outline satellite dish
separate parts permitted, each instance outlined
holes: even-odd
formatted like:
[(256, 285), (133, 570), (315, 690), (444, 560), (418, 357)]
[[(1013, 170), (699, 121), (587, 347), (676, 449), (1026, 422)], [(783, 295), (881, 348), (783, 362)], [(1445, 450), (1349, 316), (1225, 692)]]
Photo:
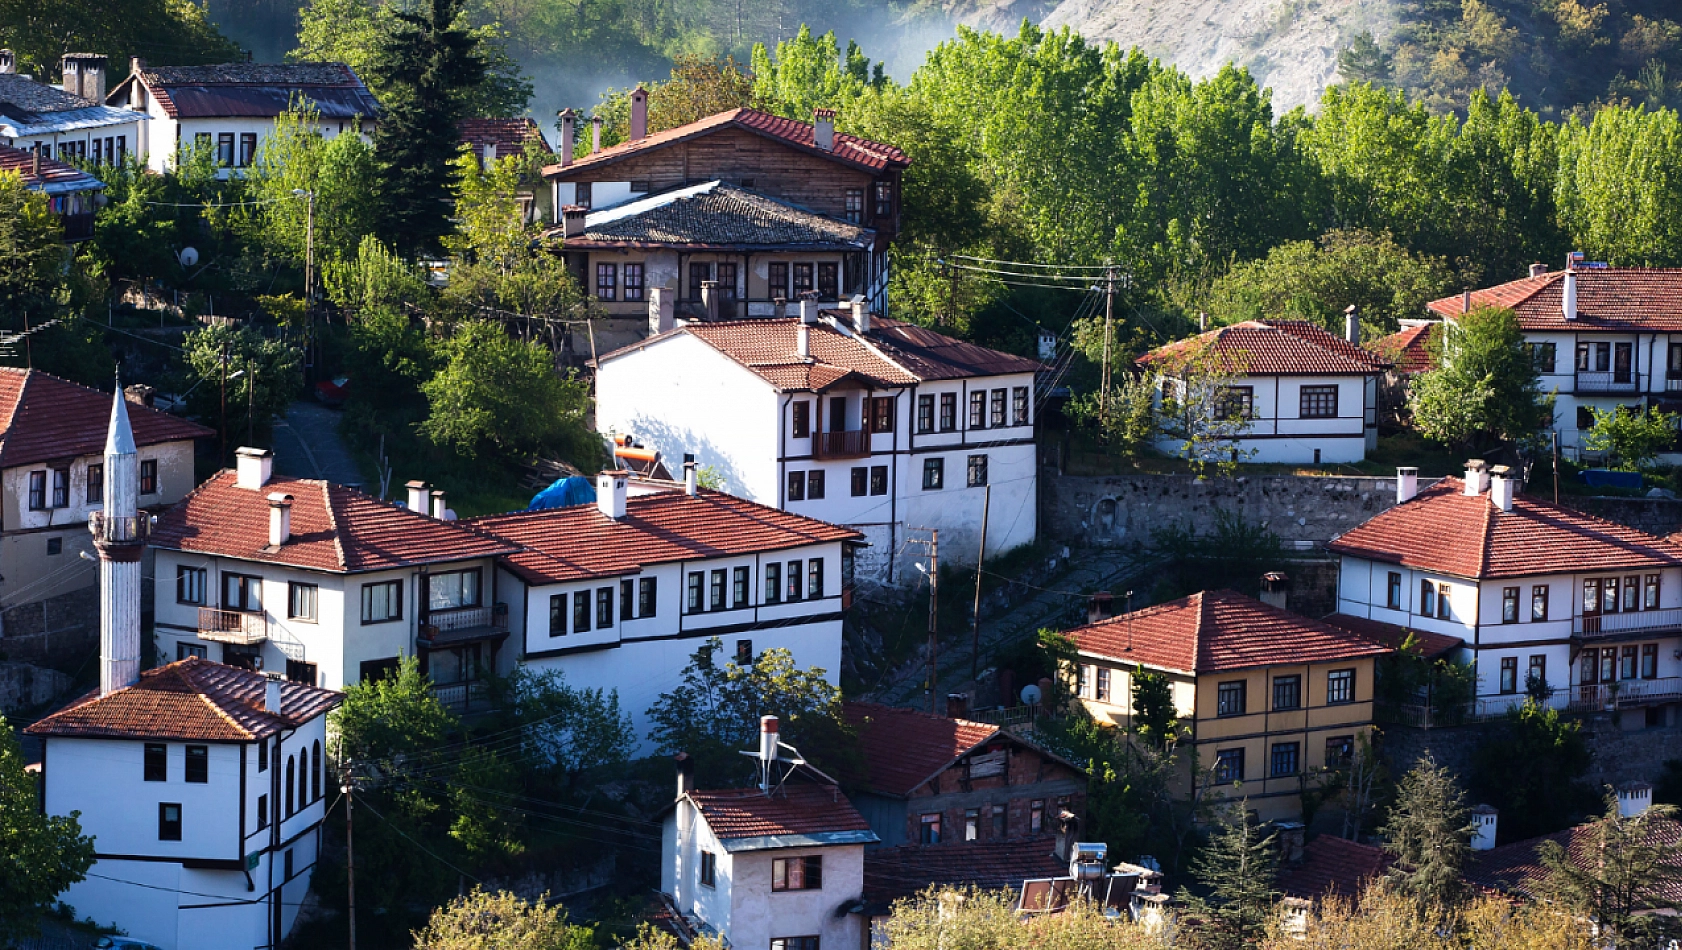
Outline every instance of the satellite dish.
[(183, 268), (189, 268), (195, 266), (199, 260), (199, 253), (194, 247), (186, 247), (181, 250), (178, 255), (179, 262)]
[(1036, 684), (1030, 684), (1023, 687), (1020, 693), (1020, 697), (1024, 705), (1037, 705), (1041, 699), (1041, 690)]

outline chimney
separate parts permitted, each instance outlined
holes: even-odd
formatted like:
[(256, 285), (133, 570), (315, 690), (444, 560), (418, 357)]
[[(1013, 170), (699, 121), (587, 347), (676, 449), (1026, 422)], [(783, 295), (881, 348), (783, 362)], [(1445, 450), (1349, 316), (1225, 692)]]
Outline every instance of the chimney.
[(796, 325), (796, 348), (798, 357), (802, 360), (810, 360), (810, 326), (803, 321)]
[(1087, 606), (1087, 624), (1096, 623), (1114, 616), (1114, 594), (1108, 591), (1100, 591), (1089, 596)]
[(582, 236), (586, 232), (588, 208), (580, 205), (565, 205), (562, 210), (563, 232), (565, 238), (574, 238)]
[(757, 758), (760, 764), (761, 788), (763, 792), (769, 793), (770, 785), (771, 765), (777, 760), (779, 740), (779, 719), (775, 716), (767, 715), (760, 718), (760, 740)]
[(677, 797), (681, 799), (694, 790), (694, 765), (693, 760), (686, 752), (679, 752), (674, 757), (677, 775)]
[(668, 332), (675, 327), (675, 290), (670, 287), (653, 287), (648, 290), (649, 297), (648, 302), (649, 326), (650, 335)]
[(428, 505), (429, 495), (426, 483), (420, 480), (414, 480), (406, 483), (407, 495), (407, 508), (411, 511), (424, 515), (428, 513)]
[(283, 676), (278, 672), (268, 672), (264, 674), (265, 680), (264, 707), (266, 712), (277, 715), (282, 713), (282, 692)]
[(705, 319), (710, 322), (715, 322), (719, 320), (720, 295), (718, 281), (706, 280), (701, 283), (701, 301)]
[(132, 384), (123, 388), (124, 398), (130, 403), (150, 408), (155, 405), (155, 388), (145, 384)]
[(1493, 504), (1502, 511), (1511, 511), (1513, 504), (1515, 484), (1511, 476), (1511, 470), (1506, 466), (1496, 466), (1491, 469), (1490, 490), (1490, 498)]
[(815, 325), (818, 321), (818, 311), (816, 300), (810, 297), (802, 297), (798, 304), (798, 309), (800, 320), (803, 325)]
[(1411, 500), (1417, 495), (1418, 485), (1418, 467), (1398, 467), (1397, 471), (1396, 494), (1396, 503), (1401, 504)]
[(1568, 321), (1575, 321), (1578, 316), (1578, 290), (1577, 275), (1574, 270), (1569, 269), (1565, 272), (1562, 299), (1562, 308), (1563, 318)]
[(42, 165), (42, 153), (41, 146), (38, 145), (32, 149), (32, 178), (39, 182), (42, 175), (41, 163)]
[(1259, 598), (1261, 602), (1282, 610), (1287, 609), (1289, 585), (1288, 577), (1284, 573), (1275, 571), (1264, 574), (1261, 580)]
[(685, 491), (687, 495), (694, 496), (698, 495), (698, 465), (693, 461), (684, 461), (683, 466)]
[(833, 109), (821, 108), (814, 111), (814, 144), (820, 151), (833, 152), (834, 148), (834, 121), (837, 113)]
[(868, 334), (871, 329), (871, 317), (868, 305), (863, 295), (855, 295), (852, 299), (851, 304), (852, 316), (855, 329), (859, 334)]
[(946, 698), (946, 717), (953, 719), (965, 719), (968, 714), (968, 695), (964, 693), (949, 693)]
[(597, 479), (597, 505), (600, 512), (611, 519), (618, 520), (623, 518), (626, 513), (627, 483), (629, 473), (621, 469), (599, 472)]
[(1482, 494), (1488, 487), (1488, 470), (1484, 461), (1479, 459), (1470, 459), (1466, 464), (1464, 486), (1464, 494), (1468, 496), (1476, 496)]
[(236, 450), (236, 487), (244, 489), (255, 490), (260, 489), (270, 482), (272, 471), (272, 451), (250, 447), (241, 447)]
[(1206, 312), (1199, 311), (1198, 318), (1199, 333), (1207, 332), (1207, 316)]
[(16, 74), (16, 60), (14, 52), (10, 49), (0, 49), (0, 74)]
[(603, 123), (603, 119), (600, 115), (591, 117), (591, 154), (595, 154), (601, 150), (601, 135)]
[(1532, 263), (1529, 267), (1529, 277), (1534, 278), (1544, 275), (1548, 272), (1548, 264), (1539, 263)]
[(105, 96), (105, 67), (106, 57), (89, 53), (69, 53), (60, 58), (64, 91), (102, 104)]
[(576, 131), (576, 113), (570, 107), (558, 112), (560, 131), (559, 157), (561, 167), (571, 166), (574, 158)]
[(1274, 822), (1280, 864), (1291, 866), (1300, 865), (1304, 858), (1305, 836), (1306, 829), (1304, 823), (1291, 821)]
[(1352, 304), (1345, 309), (1345, 337), (1348, 342), (1359, 347), (1361, 341), (1361, 330), (1357, 307)]
[(647, 126), (648, 92), (640, 86), (631, 93), (631, 107), (629, 137), (630, 141), (640, 141), (647, 137), (648, 131)]
[(293, 495), (278, 492), (267, 495), (270, 510), (268, 546), (272, 549), (277, 549), (289, 541), (291, 533), (291, 508), (293, 501)]
[(1474, 829), (1470, 844), (1472, 851), (1487, 851), (1495, 848), (1496, 840), (1498, 812), (1488, 804), (1480, 804), (1471, 809)]
[(132, 74), (137, 74), (146, 68), (147, 62), (143, 57), (133, 56), (131, 60), (130, 70)]
[(1090, 881), (1102, 876), (1107, 864), (1106, 856), (1107, 846), (1102, 843), (1078, 843), (1079, 821), (1072, 812), (1064, 809), (1053, 817), (1056, 829), (1053, 844), (1053, 855), (1069, 865), (1069, 875), (1078, 881)]
[(81, 80), (79, 64), (71, 54), (65, 54), (61, 59), (62, 90), (66, 93), (73, 95), (80, 96)]
[(1617, 787), (1619, 814), (1623, 817), (1636, 817), (1644, 814), (1652, 802), (1652, 785), (1643, 781), (1631, 781)]
[(431, 493), (431, 513), (432, 517), (438, 520), (446, 520), (447, 507), (445, 499), (445, 492), (442, 490), (433, 490)]
[(786, 297), (777, 296), (773, 298), (773, 316), (780, 319), (787, 316), (787, 307), (788, 301)]
[(481, 167), (488, 170), (493, 167), (497, 159), (497, 147), (495, 143), (485, 143), (482, 147)]

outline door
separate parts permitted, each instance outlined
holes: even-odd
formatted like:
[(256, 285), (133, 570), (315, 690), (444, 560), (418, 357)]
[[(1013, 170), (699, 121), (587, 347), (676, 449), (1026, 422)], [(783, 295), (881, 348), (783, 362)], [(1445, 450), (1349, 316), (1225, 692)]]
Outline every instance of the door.
[(1601, 580), (1597, 578), (1585, 578), (1583, 582), (1582, 615), (1582, 632), (1586, 634), (1596, 634), (1601, 631), (1600, 620), (1602, 600), (1602, 587)]
[(1632, 379), (1632, 359), (1633, 343), (1619, 342), (1614, 345), (1614, 381), (1620, 383), (1630, 383)]

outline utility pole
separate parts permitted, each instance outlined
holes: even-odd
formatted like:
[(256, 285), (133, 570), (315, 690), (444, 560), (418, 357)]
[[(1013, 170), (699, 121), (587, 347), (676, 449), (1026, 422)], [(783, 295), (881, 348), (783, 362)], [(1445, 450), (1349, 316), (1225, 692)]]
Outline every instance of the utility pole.
[(356, 950), (356, 931), (352, 823), (354, 779), (351, 769), (347, 764), (344, 772), (341, 790), (345, 797), (346, 803), (347, 886), (348, 898), (349, 950)]
[(254, 362), (248, 359), (247, 369), (248, 385), (248, 432), (247, 445), (255, 446), (254, 433), (254, 391), (256, 380), (256, 370)]
[[(936, 695), (938, 688), (938, 641), (937, 628), (938, 604), (938, 530), (930, 530), (929, 540), (908, 538), (906, 544), (928, 545), (929, 564), (926, 572), (930, 583), (930, 593), (928, 622), (929, 644), (929, 666), (927, 686), (929, 713), (938, 714)], [(918, 531), (929, 529), (910, 529)]]
[[(979, 634), (979, 611), (982, 589), (982, 580), (990, 506), (990, 484), (984, 488), (984, 504), (977, 566), (975, 576), (975, 589), (972, 613), (972, 685), (978, 694)], [(975, 697), (971, 696), (971, 705), (975, 703)]]
[(227, 400), (226, 396), (227, 368), (229, 357), (229, 344), (224, 342), (220, 359), (220, 412), (221, 416), (220, 433), (220, 455), (219, 464), (225, 464), (227, 459), (226, 451), (227, 433)]
[(1110, 416), (1111, 371), (1113, 340), (1113, 312), (1116, 274), (1113, 263), (1106, 261), (1105, 270), (1105, 291), (1106, 295), (1101, 390), (1101, 414), (1102, 424), (1107, 427)]
[(1552, 433), (1552, 464), (1554, 505), (1559, 505), (1559, 435), (1556, 427)]

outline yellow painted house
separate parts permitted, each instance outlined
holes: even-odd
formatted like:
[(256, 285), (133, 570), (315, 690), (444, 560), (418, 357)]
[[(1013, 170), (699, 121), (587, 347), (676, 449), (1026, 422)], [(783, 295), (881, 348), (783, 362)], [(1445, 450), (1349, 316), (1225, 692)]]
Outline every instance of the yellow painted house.
[(1359, 737), (1372, 729), (1374, 661), (1390, 649), (1376, 640), (1280, 609), (1229, 590), (1205, 592), (1068, 631), (1078, 651), (1078, 669), (1070, 671), (1079, 700), (1096, 720), (1128, 726), (1132, 716), (1132, 678), (1136, 670), (1164, 674), (1170, 682), (1177, 716), (1190, 738), (1180, 746), (1189, 770), (1194, 761), (1202, 780), (1212, 780), (1211, 798), (1246, 799), (1261, 819), (1293, 820), (1299, 817), (1304, 776), (1348, 763)]

